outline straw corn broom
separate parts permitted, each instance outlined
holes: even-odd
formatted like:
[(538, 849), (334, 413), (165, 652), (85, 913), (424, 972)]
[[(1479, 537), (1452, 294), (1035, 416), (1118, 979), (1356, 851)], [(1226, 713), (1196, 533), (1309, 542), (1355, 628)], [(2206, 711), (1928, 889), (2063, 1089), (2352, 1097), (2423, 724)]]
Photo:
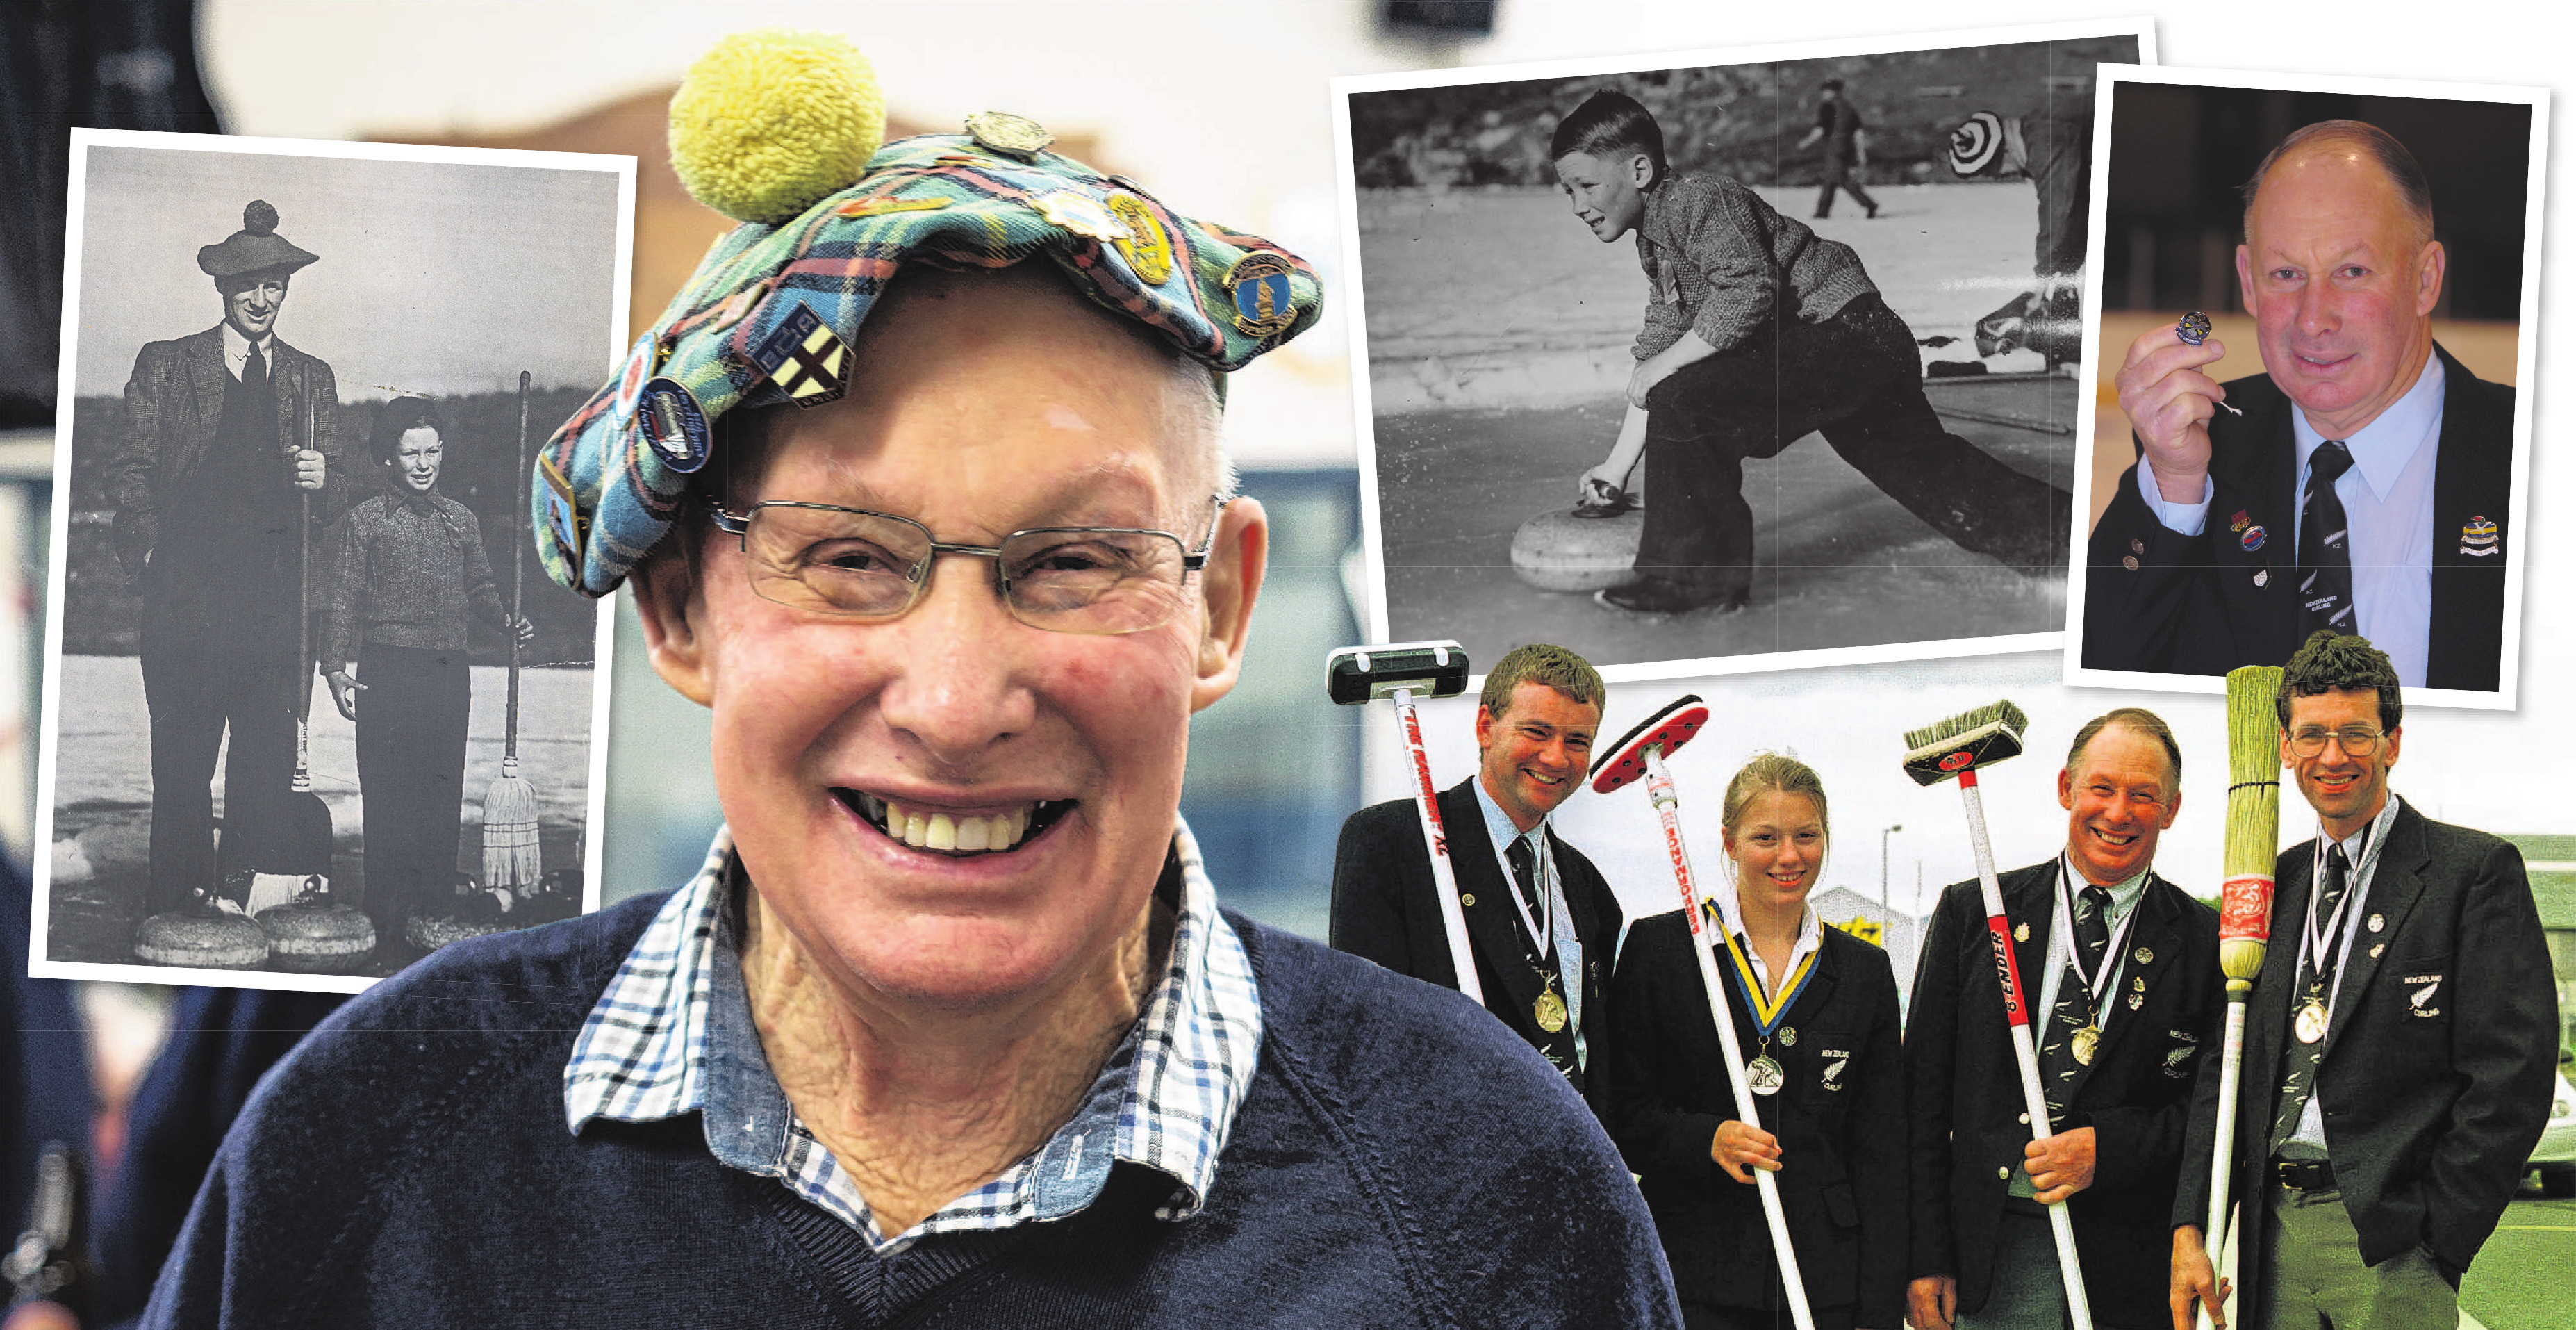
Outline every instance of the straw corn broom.
[(528, 506), (519, 488), (529, 471), (527, 452), (530, 376), (524, 369), (519, 377), (520, 419), (518, 457), (513, 486), (511, 622), (507, 630), (510, 646), (504, 759), (501, 774), (488, 789), (483, 803), (484, 883), (487, 888), (511, 890), (519, 898), (531, 897), (539, 890), (542, 874), (535, 790), (519, 773), (516, 749), (520, 684), (520, 635), (524, 574), (522, 522)]

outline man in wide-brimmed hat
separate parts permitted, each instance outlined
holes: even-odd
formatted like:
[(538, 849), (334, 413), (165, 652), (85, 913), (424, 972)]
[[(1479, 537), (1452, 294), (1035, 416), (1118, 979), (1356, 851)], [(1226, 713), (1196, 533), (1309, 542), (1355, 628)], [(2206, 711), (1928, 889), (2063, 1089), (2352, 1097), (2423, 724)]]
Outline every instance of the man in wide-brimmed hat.
[(244, 209), (242, 230), (197, 252), (222, 301), (222, 319), (208, 330), (142, 347), (125, 390), (123, 418), (103, 482), (115, 510), (114, 543), (133, 590), (142, 596), (141, 664), (151, 723), (153, 810), (148, 914), (218, 907), (210, 780), (229, 729), (225, 776), (228, 828), (254, 825), (265, 799), (288, 789), (294, 750), (293, 686), (310, 678), (297, 655), (297, 526), (327, 522), (340, 509), (338, 469), (328, 463), (339, 405), (331, 366), (282, 342), (274, 327), (294, 273), (318, 258), (277, 234), (278, 211), (263, 200)]

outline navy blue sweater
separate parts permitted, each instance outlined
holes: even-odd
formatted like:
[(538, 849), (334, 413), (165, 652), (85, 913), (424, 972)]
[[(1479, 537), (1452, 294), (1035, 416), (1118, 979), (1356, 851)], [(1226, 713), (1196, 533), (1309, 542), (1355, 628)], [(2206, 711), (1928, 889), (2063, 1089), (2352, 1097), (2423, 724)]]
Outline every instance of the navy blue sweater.
[(155, 1291), (147, 1323), (158, 1326), (923, 1326), (1678, 1326), (1670, 1279), (1641, 1198), (1585, 1105), (1525, 1043), (1459, 996), (1232, 915), (1253, 961), (1266, 1019), (1261, 1057), (1203, 1212), (1180, 1223), (1154, 1219), (1169, 1180), (1122, 1163), (1094, 1205), (1066, 1221), (923, 1241), (890, 1259), (873, 1257), (854, 1233), (769, 1180), (722, 1167), (708, 1154), (697, 1114), (651, 1125), (595, 1121), (576, 1139), (565, 1128), (561, 1073), (584, 1017), (664, 898), (655, 894), (579, 920), (455, 945), (345, 1006), (261, 1085), (222, 1150)]

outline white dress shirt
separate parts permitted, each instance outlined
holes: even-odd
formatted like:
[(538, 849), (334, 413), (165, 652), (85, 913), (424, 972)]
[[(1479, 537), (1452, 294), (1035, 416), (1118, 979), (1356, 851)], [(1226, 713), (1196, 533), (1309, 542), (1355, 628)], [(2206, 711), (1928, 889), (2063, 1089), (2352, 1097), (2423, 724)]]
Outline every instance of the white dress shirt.
[[(1486, 790), (1481, 775), (1470, 780), (1494, 853), (1531, 937), (1541, 955), (1553, 955), (1574, 1036), (1577, 1068), (1588, 1067), (1588, 1043), (1582, 1028), (1584, 947), (1571, 919), (1560, 878), (1554, 863), (1548, 819), (1545, 815), (1526, 832), (1521, 832)], [(1511, 867), (1507, 849), (1516, 841), (1527, 841), (1532, 849), (1541, 913), (1535, 916), (1528, 914)]]
[[(2429, 654), (2434, 484), (2446, 380), (2440, 358), (2430, 354), (2412, 387), (2368, 425), (2344, 440), (2355, 462), (2334, 484), (2348, 520), (2357, 632), (2389, 655), (2403, 687), (2423, 687)], [(2148, 465), (2137, 468), (2139, 493), (2162, 524), (2181, 535), (2198, 535), (2204, 528), (2215, 482), (2206, 480), (2199, 504), (2178, 504), (2162, 499)], [(2312, 453), (2326, 441), (2301, 410), (2292, 410), (2293, 438), (2297, 462), (2292, 503), (2303, 503)], [(2294, 564), (2298, 547), (2295, 514), (2286, 552)]]
[(219, 325), (223, 344), (226, 370), (233, 379), (239, 380), (251, 346), (257, 345), (261, 351), (266, 377), (273, 380), (276, 370), (273, 346), (273, 334), (264, 336), (254, 343), (227, 321)]

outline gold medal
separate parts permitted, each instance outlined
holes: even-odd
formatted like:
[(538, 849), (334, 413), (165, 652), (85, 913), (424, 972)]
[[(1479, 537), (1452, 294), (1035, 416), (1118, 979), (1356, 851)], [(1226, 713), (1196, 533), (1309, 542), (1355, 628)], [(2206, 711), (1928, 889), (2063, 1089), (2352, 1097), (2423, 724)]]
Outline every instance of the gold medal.
[(2079, 1064), (2089, 1066), (2093, 1059), (2102, 1033), (2098, 1024), (2089, 1024), (2073, 1032), (2070, 1038), (2070, 1051)]
[(1561, 1032), (1567, 1023), (1569, 1009), (1560, 995), (1552, 990), (1543, 993), (1534, 1003), (1534, 1016), (1540, 1028), (1550, 1034)]
[(2316, 1043), (2325, 1035), (2328, 1023), (2328, 1012), (2323, 1003), (2312, 999), (2303, 1005), (2296, 1014), (2293, 1031), (2301, 1043)]
[(1766, 1051), (1746, 1067), (1746, 1077), (1749, 1086), (1755, 1094), (1769, 1096), (1777, 1093), (1785, 1083), (1785, 1074), (1780, 1064), (1769, 1056)]

